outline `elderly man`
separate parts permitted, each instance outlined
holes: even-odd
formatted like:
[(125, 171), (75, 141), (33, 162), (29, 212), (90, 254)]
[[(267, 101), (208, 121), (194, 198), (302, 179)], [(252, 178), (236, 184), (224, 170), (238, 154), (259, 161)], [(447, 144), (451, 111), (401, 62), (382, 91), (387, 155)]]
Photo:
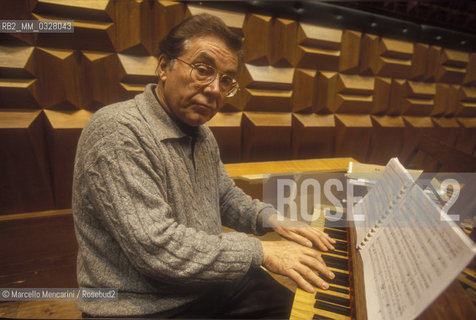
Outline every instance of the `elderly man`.
[[(220, 160), (218, 147), (212, 133), (204, 124), (214, 116), (227, 98), (233, 96), (239, 88), (235, 79), (241, 60), (241, 39), (229, 30), (219, 18), (204, 14), (189, 18), (173, 29), (161, 42), (157, 69), (159, 80), (157, 85), (148, 85), (143, 93), (130, 100), (105, 107), (95, 113), (83, 130), (77, 150), (73, 191), (73, 213), (79, 248), (77, 266), (78, 283), (81, 288), (117, 288), (119, 293), (116, 301), (79, 301), (78, 306), (84, 316), (149, 317), (283, 318), (289, 316), (292, 294), (272, 279), (261, 267), (288, 276), (304, 289), (313, 292), (315, 286), (326, 288), (327, 284), (315, 271), (331, 280), (333, 276), (312, 244), (323, 250), (333, 249), (333, 240), (325, 234), (312, 228), (287, 227), (280, 222), (271, 206), (249, 198), (229, 178)], [(265, 225), (292, 241), (262, 242), (241, 232), (260, 234), (265, 232)], [(237, 232), (222, 233), (222, 225), (234, 228)]]

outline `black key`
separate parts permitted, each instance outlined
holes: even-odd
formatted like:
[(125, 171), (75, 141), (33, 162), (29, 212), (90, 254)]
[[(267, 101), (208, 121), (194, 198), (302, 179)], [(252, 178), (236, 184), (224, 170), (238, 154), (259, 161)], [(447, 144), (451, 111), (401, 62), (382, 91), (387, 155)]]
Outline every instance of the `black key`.
[(329, 286), (328, 290), (330, 290), (336, 292), (345, 294), (349, 294), (351, 292), (348, 289), (336, 287), (334, 286)]
[(324, 228), (324, 232), (326, 233), (332, 238), (344, 241), (347, 241), (347, 233), (331, 229), (327, 228)]
[(335, 320), (331, 318), (330, 318), (320, 315), (318, 315), (314, 314), (313, 319), (314, 320)]
[(338, 241), (337, 240), (335, 244), (333, 244), (333, 245), (336, 250), (338, 250), (346, 252), (348, 251), (348, 246), (347, 242)]
[(313, 306), (317, 309), (325, 310), (327, 311), (336, 313), (347, 316), (350, 316), (350, 308), (344, 307), (339, 306), (335, 305), (322, 301), (316, 301), (315, 305)]
[(317, 299), (332, 303), (346, 307), (350, 307), (350, 299), (334, 296), (326, 293), (318, 292), (316, 295), (316, 299)]
[(331, 254), (332, 252), (332, 254), (341, 256), (346, 257), (348, 256), (347, 252), (334, 250), (335, 251), (330, 251)]
[(328, 267), (330, 267), (342, 270), (347, 270), (349, 269), (348, 260), (337, 257), (332, 256), (324, 254), (321, 254), (322, 257)]
[(326, 280), (327, 283), (338, 285), (345, 287), (349, 287), (350, 285), (349, 279), (349, 275), (338, 271), (331, 271), (334, 273), (335, 277), (335, 278), (331, 280), (327, 279)]

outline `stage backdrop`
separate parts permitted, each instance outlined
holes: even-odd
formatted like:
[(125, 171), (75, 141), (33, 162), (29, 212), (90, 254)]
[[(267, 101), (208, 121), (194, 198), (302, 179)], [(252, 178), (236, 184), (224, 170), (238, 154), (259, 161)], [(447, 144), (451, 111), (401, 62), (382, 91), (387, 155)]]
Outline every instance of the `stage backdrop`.
[(398, 156), (405, 165), (432, 170), (458, 170), (461, 163), (469, 164), (476, 153), (476, 53), (436, 45), (426, 41), (406, 41), (375, 32), (364, 32), (348, 28), (332, 28), (317, 21), (305, 21), (249, 10), (232, 10), (203, 7), (198, 4), (163, 1), (92, 0), (88, 1), (14, 0), (2, 2), (2, 19), (74, 20), (74, 33), (67, 34), (21, 33), (0, 35), (0, 214), (18, 213), (71, 207), (71, 186), (75, 147), (82, 128), (92, 114), (104, 105), (130, 98), (141, 92), (146, 84), (156, 82), (156, 59), (159, 40), (175, 25), (188, 16), (206, 12), (219, 16), (236, 32), (245, 37), (245, 64), (239, 75), (241, 90), (208, 125), (217, 137), (224, 163), (350, 156), (362, 162), (385, 164), (392, 156)]

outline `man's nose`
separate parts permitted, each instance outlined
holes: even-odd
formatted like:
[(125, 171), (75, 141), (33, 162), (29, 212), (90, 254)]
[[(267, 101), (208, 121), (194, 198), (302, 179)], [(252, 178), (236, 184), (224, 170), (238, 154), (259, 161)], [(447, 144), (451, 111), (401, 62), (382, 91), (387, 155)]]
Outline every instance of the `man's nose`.
[(204, 91), (209, 92), (215, 94), (220, 94), (219, 78), (218, 74), (217, 77), (209, 84), (204, 88)]

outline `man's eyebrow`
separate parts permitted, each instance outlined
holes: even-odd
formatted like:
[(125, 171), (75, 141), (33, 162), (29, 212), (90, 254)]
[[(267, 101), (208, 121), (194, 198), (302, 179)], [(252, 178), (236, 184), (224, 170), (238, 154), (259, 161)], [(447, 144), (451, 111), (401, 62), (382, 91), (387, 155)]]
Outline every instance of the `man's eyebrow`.
[[(204, 63), (208, 64), (213, 67), (216, 68), (216, 62), (214, 58), (205, 52), (201, 52), (194, 61), (195, 63), (198, 62)], [(232, 77), (236, 76), (237, 70), (233, 69), (224, 71), (222, 72)]]

